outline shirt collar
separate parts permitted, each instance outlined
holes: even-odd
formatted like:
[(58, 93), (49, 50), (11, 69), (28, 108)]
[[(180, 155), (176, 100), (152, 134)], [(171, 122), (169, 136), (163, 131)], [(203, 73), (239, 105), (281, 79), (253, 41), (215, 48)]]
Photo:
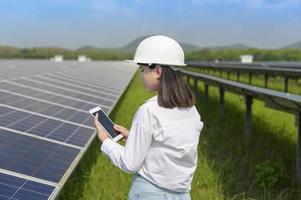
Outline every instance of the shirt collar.
[(145, 101), (145, 102), (156, 101), (157, 101), (157, 97), (158, 99), (157, 95), (155, 96), (154, 96), (151, 98)]

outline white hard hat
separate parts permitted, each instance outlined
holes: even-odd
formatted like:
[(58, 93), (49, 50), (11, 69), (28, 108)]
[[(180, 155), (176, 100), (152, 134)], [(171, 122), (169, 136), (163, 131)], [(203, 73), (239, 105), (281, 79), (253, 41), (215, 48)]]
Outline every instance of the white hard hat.
[(136, 50), (135, 55), (133, 60), (126, 60), (128, 61), (137, 63), (150, 64), (157, 64), (175, 66), (187, 66), (184, 62), (184, 54), (183, 50), (177, 41), (174, 40), (166, 36), (158, 35), (156, 36), (152, 36), (145, 39), (139, 44)]

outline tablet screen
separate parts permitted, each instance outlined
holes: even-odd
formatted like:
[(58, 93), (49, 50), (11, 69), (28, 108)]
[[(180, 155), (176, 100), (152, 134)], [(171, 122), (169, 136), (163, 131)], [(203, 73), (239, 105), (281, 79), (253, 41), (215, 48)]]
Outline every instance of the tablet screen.
[(120, 134), (113, 128), (113, 124), (109, 118), (107, 116), (102, 110), (100, 110), (98, 111), (94, 113), (93, 112), (93, 116), (95, 116), (97, 112), (98, 114), (98, 120), (105, 130), (109, 133), (112, 138), (114, 138)]

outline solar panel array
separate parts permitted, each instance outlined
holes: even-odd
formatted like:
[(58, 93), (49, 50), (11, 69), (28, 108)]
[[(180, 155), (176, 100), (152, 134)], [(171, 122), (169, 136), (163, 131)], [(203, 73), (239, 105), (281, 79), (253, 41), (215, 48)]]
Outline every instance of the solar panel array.
[(33, 200), (54, 199), (62, 187), (95, 136), (94, 122), (87, 111), (99, 104), (107, 114), (112, 110), (136, 71), (136, 67), (124, 62), (93, 62), (81, 63), (74, 61), (66, 61), (58, 63), (48, 61), (20, 60), (0, 60), (0, 199), (28, 199)]
[(191, 61), (186, 64), (191, 67), (197, 67), (203, 69), (212, 69), (222, 71), (232, 71), (239, 72), (237, 71), (256, 74), (266, 74), (272, 76), (280, 76), (285, 77), (300, 78), (301, 72), (301, 65), (294, 65), (276, 64), (272, 65), (266, 64), (258, 64), (254, 63), (250, 64), (246, 63), (230, 63), (222, 62), (218, 63), (212, 62), (205, 62)]

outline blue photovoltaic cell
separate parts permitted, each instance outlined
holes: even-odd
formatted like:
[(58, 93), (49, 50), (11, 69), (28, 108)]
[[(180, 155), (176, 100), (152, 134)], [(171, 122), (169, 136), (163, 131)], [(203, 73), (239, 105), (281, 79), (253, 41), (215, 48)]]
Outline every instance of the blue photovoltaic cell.
[(99, 98), (92, 96), (87, 95), (80, 93), (70, 91), (65, 89), (57, 88), (53, 86), (49, 85), (46, 85), (38, 83), (28, 80), (20, 79), (16, 79), (18, 80), (14, 80), (14, 82), (24, 85), (49, 91), (56, 93), (66, 95), (64, 96), (69, 96), (77, 99), (84, 100), (92, 102), (97, 102), (102, 105), (110, 106), (113, 104), (113, 100), (110, 101)]
[(10, 94), (0, 91), (0, 100), (4, 98), (5, 98), (10, 95)]
[(17, 96), (12, 96), (19, 100), (16, 101), (11, 103), (11, 102), (6, 103), (9, 105), (11, 105), (17, 107), (24, 107), (29, 106), (37, 102), (33, 101), (35, 100), (27, 99), (21, 99)]
[(69, 120), (69, 118), (77, 112), (77, 111), (70, 109), (67, 108), (63, 109), (62, 111), (62, 109), (54, 116), (60, 118), (67, 120)]
[(98, 106), (95, 104), (88, 104), (83, 102), (77, 101), (79, 102), (74, 102), (74, 104), (72, 104), (72, 107), (79, 108), (83, 110), (85, 110), (86, 107), (91, 107), (92, 108)]
[[(85, 146), (91, 136), (93, 135), (94, 129), (91, 129), (68, 123), (63, 122), (58, 120), (50, 119), (36, 115), (28, 113), (7, 108), (0, 106), (0, 126), (15, 130), (32, 134), (63, 142), (75, 145), (75, 144), (81, 147)], [(93, 120), (86, 115), (87, 119), (85, 120)], [(73, 138), (77, 136), (79, 138)]]
[(86, 121), (84, 124), (91, 127), (95, 127), (93, 119), (91, 117), (91, 119)]
[(39, 116), (29, 116), (29, 117), (22, 120), (18, 122), (12, 124), (8, 126), (5, 126), (11, 129), (13, 129), (24, 132), (27, 130), (31, 129), (32, 127), (41, 122), (44, 118)]
[(58, 113), (64, 109), (64, 108), (58, 106), (52, 105), (51, 105), (47, 107), (41, 111), (40, 112), (46, 115), (52, 116)]
[(13, 111), (13, 110), (9, 108), (3, 107), (0, 106), (0, 116), (8, 114), (8, 113)]
[(51, 119), (46, 119), (45, 117), (45, 120), (38, 125), (34, 127), (31, 128), (28, 132), (33, 134), (45, 137), (49, 134), (59, 126), (64, 123), (59, 121)]
[[(16, 87), (12, 90), (8, 89), (10, 87), (4, 88), (2, 88), (2, 86), (0, 83), (0, 88), (3, 89), (6, 89), (10, 91), (16, 92), (21, 94), (26, 95), (48, 101), (57, 103), (62, 104), (67, 106), (76, 108), (81, 109), (84, 111), (86, 111), (85, 107), (92, 108), (96, 106), (96, 104), (87, 103), (82, 101), (79, 101), (65, 97), (59, 96), (54, 94), (46, 93), (48, 92), (43, 92), (32, 89), (27, 88), (16, 85), (10, 84), (8, 82), (7, 86), (8, 85), (11, 87)], [(7, 103), (2, 103), (5, 104)]]
[(57, 128), (48, 138), (64, 142), (65, 141), (71, 136), (70, 133), (74, 133), (76, 129), (80, 128), (71, 124), (63, 124)]
[[(76, 110), (55, 105), (53, 105), (49, 103), (41, 102), (24, 97), (16, 95), (9, 95), (8, 93), (0, 92), (0, 95), (6, 95), (6, 97), (10, 96), (15, 98), (19, 101), (9, 101), (5, 103), (5, 104), (18, 108), (26, 110), (43, 114), (49, 116), (53, 116), (57, 118), (69, 121), (80, 124), (85, 124), (89, 126), (94, 127), (94, 125), (86, 122), (92, 120), (89, 120), (90, 115), (86, 112)], [(0, 103), (4, 103), (1, 100), (1, 96), (0, 97)], [(29, 103), (31, 104), (27, 103), (26, 102), (31, 102)], [(1, 116), (1, 112), (0, 110), (0, 114)], [(24, 102), (24, 104), (21, 103)]]
[[(42, 102), (40, 102), (36, 101), (34, 104), (24, 107), (20, 107), (20, 108), (34, 112), (41, 113), (42, 113), (41, 111), (45, 110), (50, 104)], [(12, 106), (16, 107), (15, 105)]]
[[(93, 121), (93, 120), (90, 116), (90, 114), (81, 112), (78, 112), (72, 116), (67, 120), (71, 120), (70, 121), (78, 123), (83, 124), (88, 121), (94, 122)], [(91, 126), (94, 127), (94, 126), (95, 125)]]
[(72, 137), (68, 140), (68, 143), (78, 146), (79, 146), (83, 147), (91, 137), (93, 134), (95, 130), (88, 129), (83, 127), (80, 127), (80, 128), (76, 130)]
[(55, 189), (55, 187), (44, 184), (43, 184), (25, 179), (6, 174), (0, 173), (0, 200), (47, 200)]
[[(105, 92), (108, 94), (96, 92), (93, 92), (89, 90), (86, 90), (90, 87), (86, 87), (88, 88), (86, 89), (79, 87), (78, 87), (73, 84), (73, 85), (69, 83), (70, 84), (66, 84), (66, 81), (64, 81), (65, 83), (58, 82), (54, 80), (45, 79), (44, 77), (31, 77), (31, 79), (37, 80), (43, 82), (48, 83), (62, 87), (74, 90), (83, 92), (94, 96), (97, 95), (97, 96), (106, 98), (114, 100), (116, 99), (116, 96), (109, 94), (111, 93)], [(100, 89), (97, 90), (100, 91)]]
[(15, 111), (13, 112), (8, 112), (8, 114), (1, 115), (0, 120), (0, 126), (8, 126), (13, 123), (30, 115), (28, 114), (23, 112)]
[(9, 95), (5, 97), (0, 99), (0, 103), (5, 104), (14, 102), (19, 101), (19, 97), (18, 99), (17, 97), (12, 95)]
[(60, 74), (55, 76), (53, 75), (45, 75), (45, 76), (50, 78), (59, 80), (76, 85), (77, 85), (88, 88), (93, 89), (99, 91), (107, 92), (108, 93), (114, 95), (118, 95), (119, 93), (111, 89), (110, 89), (103, 87), (94, 86), (93, 84), (89, 83), (84, 83), (84, 81), (83, 80), (79, 80), (75, 81), (75, 79), (71, 80), (70, 79), (62, 78), (63, 77), (71, 78), (67, 76), (62, 74)]
[(0, 88), (2, 89), (6, 89), (12, 91), (18, 87), (19, 86), (8, 84), (10, 83), (0, 82)]
[(70, 147), (26, 136), (14, 133), (6, 130), (0, 129), (0, 168), (31, 176), (42, 179), (54, 182), (59, 182), (80, 150)]

